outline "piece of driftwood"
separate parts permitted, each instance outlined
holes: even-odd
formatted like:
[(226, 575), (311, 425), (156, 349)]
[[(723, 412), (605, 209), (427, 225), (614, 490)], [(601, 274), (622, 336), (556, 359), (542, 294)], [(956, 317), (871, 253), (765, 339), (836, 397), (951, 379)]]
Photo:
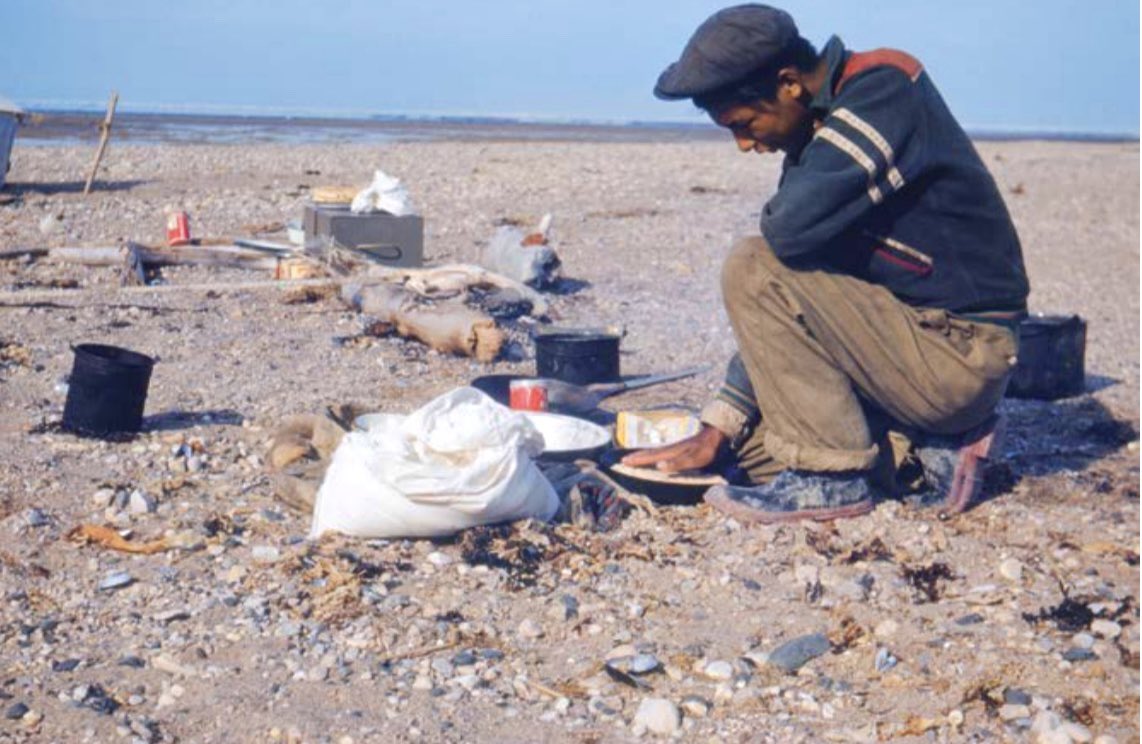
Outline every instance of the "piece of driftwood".
[(117, 266), (124, 264), (124, 253), (134, 251), (146, 266), (200, 265), (222, 266), (271, 271), (277, 267), (279, 259), (263, 252), (230, 245), (211, 246), (207, 247), (185, 246), (166, 248), (156, 248), (130, 243), (128, 248), (116, 246), (104, 247), (66, 247), (49, 249), (46, 256), (48, 260), (66, 263)]
[(300, 288), (331, 288), (334, 292), (340, 289), (339, 283), (329, 279), (305, 279), (301, 280), (281, 281), (272, 280), (249, 282), (221, 283), (199, 283), (179, 285), (160, 285), (105, 287), (70, 289), (30, 289), (10, 291), (0, 290), (0, 309), (38, 306), (57, 301), (77, 301), (88, 305), (94, 300), (105, 300), (116, 295), (163, 294), (174, 294), (192, 292), (209, 292), (218, 295), (235, 292), (290, 291)]
[(0, 261), (8, 260), (29, 259), (37, 259), (47, 256), (49, 252), (49, 248), (16, 248), (12, 249), (7, 249), (0, 251)]
[(111, 127), (118, 98), (117, 92), (112, 92), (109, 102), (107, 112), (103, 121), (100, 126), (101, 136), (99, 145), (96, 156), (87, 179), (83, 193), (85, 196), (90, 193), (97, 171), (107, 146), (110, 137)]
[(400, 336), (418, 340), (436, 350), (471, 357), (481, 362), (491, 362), (499, 355), (505, 340), (505, 335), (492, 318), (456, 302), (447, 302), (424, 307), (418, 300), (417, 294), (402, 286), (390, 282), (370, 285), (346, 284), (342, 286), (342, 298), (362, 312), (392, 325)]

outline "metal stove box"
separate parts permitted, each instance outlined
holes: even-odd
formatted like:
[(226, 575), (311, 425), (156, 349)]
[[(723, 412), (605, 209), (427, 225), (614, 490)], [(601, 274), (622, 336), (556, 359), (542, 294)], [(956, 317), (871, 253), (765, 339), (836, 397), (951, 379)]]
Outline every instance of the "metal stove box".
[(303, 218), (304, 233), (307, 239), (322, 237), (330, 238), (339, 246), (365, 251), (382, 263), (400, 267), (418, 267), (423, 265), (423, 218), (418, 215), (396, 216), (385, 213), (353, 214), (347, 205), (316, 205), (310, 204), (305, 206)]

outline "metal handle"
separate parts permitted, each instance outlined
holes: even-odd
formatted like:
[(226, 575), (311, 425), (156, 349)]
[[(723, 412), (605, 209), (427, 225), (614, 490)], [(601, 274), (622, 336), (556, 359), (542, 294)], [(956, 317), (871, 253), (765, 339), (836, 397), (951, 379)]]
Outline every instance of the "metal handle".
[(616, 383), (608, 383), (590, 386), (593, 391), (605, 396), (610, 396), (618, 393), (693, 376), (709, 371), (712, 367), (707, 365), (700, 367), (695, 367), (677, 372), (655, 375), (647, 375)]

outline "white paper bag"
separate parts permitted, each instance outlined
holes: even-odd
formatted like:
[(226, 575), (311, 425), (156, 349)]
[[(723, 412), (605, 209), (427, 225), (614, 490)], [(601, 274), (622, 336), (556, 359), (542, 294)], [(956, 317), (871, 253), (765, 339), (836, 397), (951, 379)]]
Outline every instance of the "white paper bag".
[(355, 196), (350, 206), (351, 213), (359, 213), (386, 212), (395, 216), (402, 216), (415, 214), (408, 192), (399, 179), (389, 176), (382, 171), (376, 170), (371, 184)]

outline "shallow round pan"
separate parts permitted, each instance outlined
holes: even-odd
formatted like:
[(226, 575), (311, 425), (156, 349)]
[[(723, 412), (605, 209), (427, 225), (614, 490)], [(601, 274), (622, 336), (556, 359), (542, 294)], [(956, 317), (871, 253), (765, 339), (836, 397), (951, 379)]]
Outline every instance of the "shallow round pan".
[(594, 460), (610, 445), (611, 433), (606, 428), (577, 417), (547, 412), (519, 411), (524, 414), (545, 438), (545, 448), (540, 457), (545, 460), (560, 461), (572, 461), (578, 459), (587, 459)]
[[(551, 461), (572, 461), (578, 459), (596, 459), (610, 445), (611, 433), (605, 428), (580, 418), (547, 412), (518, 411), (529, 420), (544, 437), (545, 447), (539, 458)], [(361, 431), (369, 431), (380, 427), (394, 419), (404, 419), (402, 415), (387, 413), (374, 413), (358, 416), (354, 421), (355, 428)]]
[(667, 473), (652, 468), (630, 467), (617, 462), (609, 466), (610, 473), (618, 483), (632, 492), (644, 494), (655, 501), (666, 504), (694, 504), (700, 502), (705, 491), (713, 486), (727, 483), (721, 475), (697, 472)]

